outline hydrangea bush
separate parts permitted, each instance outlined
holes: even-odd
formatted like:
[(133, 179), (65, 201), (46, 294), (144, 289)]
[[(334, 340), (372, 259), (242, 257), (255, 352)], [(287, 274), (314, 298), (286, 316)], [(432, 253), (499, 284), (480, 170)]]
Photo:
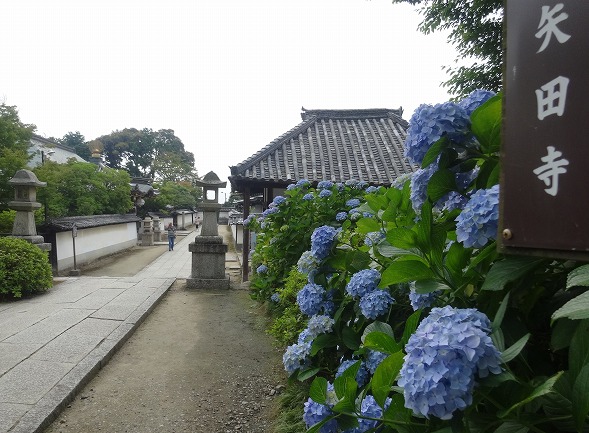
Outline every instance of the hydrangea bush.
[[(261, 294), (269, 277), (296, 268), (303, 276), (296, 299), (302, 325), (284, 352), (284, 367), (291, 381), (311, 381), (308, 401), (301, 408), (301, 416), (310, 432), (438, 432), (589, 432), (589, 264), (547, 258), (503, 255), (496, 246), (499, 211), (499, 165), (501, 97), (485, 91), (476, 91), (463, 101), (419, 107), (410, 121), (405, 154), (420, 169), (388, 188), (372, 188), (354, 180), (338, 186), (325, 180), (314, 191), (307, 182), (300, 182), (288, 189), (285, 201), (273, 207), (280, 210), (257, 224), (262, 235), (254, 256), (269, 269), (256, 279), (254, 293)], [(285, 246), (280, 236), (304, 218), (310, 223), (292, 235), (293, 257), (281, 262), (285, 253), (273, 245)], [(335, 199), (328, 211), (321, 203)], [(307, 213), (316, 205), (314, 218)]]

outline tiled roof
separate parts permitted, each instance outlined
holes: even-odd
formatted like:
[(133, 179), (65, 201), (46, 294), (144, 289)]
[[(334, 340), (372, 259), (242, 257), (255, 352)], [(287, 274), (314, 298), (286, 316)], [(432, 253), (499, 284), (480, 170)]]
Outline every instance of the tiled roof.
[(233, 187), (240, 190), (239, 185), (248, 182), (276, 184), (289, 184), (301, 179), (307, 179), (312, 182), (326, 180), (341, 182), (354, 178), (375, 185), (390, 185), (397, 177), (416, 170), (403, 156), (403, 146), (406, 136), (407, 122), (401, 118), (402, 109), (310, 110), (303, 109), (301, 123), (276, 139), (259, 151), (238, 165), (232, 166), (230, 180)]
[(141, 218), (132, 214), (111, 214), (109, 215), (77, 216), (57, 218), (49, 220), (46, 224), (48, 231), (56, 231), (54, 232), (68, 231), (72, 229), (74, 222), (78, 229), (104, 226), (108, 225), (141, 221)]

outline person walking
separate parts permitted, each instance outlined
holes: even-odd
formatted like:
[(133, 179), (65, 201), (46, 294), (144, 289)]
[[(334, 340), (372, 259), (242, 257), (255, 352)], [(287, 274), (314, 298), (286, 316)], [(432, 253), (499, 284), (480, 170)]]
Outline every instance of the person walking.
[(169, 251), (173, 251), (176, 234), (176, 229), (172, 222), (167, 227), (168, 240), (169, 244)]

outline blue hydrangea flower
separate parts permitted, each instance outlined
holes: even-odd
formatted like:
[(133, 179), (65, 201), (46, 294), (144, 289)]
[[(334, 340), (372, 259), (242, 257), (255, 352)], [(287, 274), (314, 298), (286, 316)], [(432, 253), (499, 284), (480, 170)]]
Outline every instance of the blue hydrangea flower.
[(352, 221), (357, 221), (362, 218), (362, 214), (357, 208), (349, 211), (349, 219)]
[(464, 109), (469, 117), (475, 110), (489, 99), (496, 95), (494, 92), (486, 90), (478, 89), (470, 93), (468, 96), (457, 104)]
[(441, 419), (450, 419), (456, 410), (463, 410), (472, 403), (472, 394), (477, 377), (485, 377), (490, 373), (497, 374), (501, 372), (501, 358), (490, 337), (490, 321), (484, 314), (474, 309), (458, 309), (450, 306), (432, 309), (430, 315), (423, 320), (409, 340), (405, 348), (406, 354), (397, 384), (404, 389), (405, 406), (417, 414), (427, 417), (434, 416)]
[(282, 196), (276, 196), (273, 200), (274, 205), (278, 206), (286, 202), (286, 198)]
[(373, 193), (378, 191), (379, 189), (378, 187), (374, 186), (368, 186), (365, 191), (367, 193)]
[(306, 251), (302, 253), (302, 254), (297, 263), (297, 268), (299, 272), (303, 274), (308, 275), (314, 272), (318, 269), (320, 263), (316, 257), (315, 257), (311, 251)]
[[(359, 426), (355, 429), (354, 433), (363, 433), (369, 431), (373, 431), (370, 429), (375, 429), (378, 425), (379, 421), (369, 418), (383, 418), (383, 410), (378, 404), (375, 399), (372, 395), (367, 395), (362, 401), (361, 406), (360, 415), (366, 418), (358, 418)], [(390, 399), (388, 399), (387, 404), (385, 402), (385, 407), (388, 407), (390, 404)]]
[(299, 333), (297, 344), (301, 344), (307, 343), (311, 344), (315, 337), (308, 328), (305, 328), (304, 330)]
[(406, 182), (410, 180), (413, 174), (414, 173), (405, 173), (395, 179), (392, 183), (391, 186), (397, 189), (402, 190)]
[(331, 196), (332, 195), (332, 191), (328, 189), (324, 189), (320, 191), (319, 196), (321, 198), (326, 198)]
[(434, 173), (437, 171), (438, 167), (437, 163), (431, 163), (428, 167), (419, 169), (411, 175), (410, 188), (411, 190), (410, 195), (410, 199), (412, 203), (412, 206), (416, 213), (419, 213), (427, 197), (427, 187), (430, 180)]
[(497, 235), (499, 212), (499, 185), (496, 185), (491, 188), (479, 190), (473, 193), (463, 210), (458, 216), (455, 221), (457, 222), (456, 228), (457, 240), (462, 243), (466, 247), (482, 248), (491, 240), (495, 239)]
[(369, 185), (368, 182), (364, 181), (359, 181), (357, 185), (357, 189), (366, 189), (368, 186)]
[(257, 217), (253, 214), (250, 214), (243, 222), (244, 227), (248, 227), (254, 220)]
[(370, 373), (370, 374), (374, 374), (378, 366), (384, 359), (389, 356), (385, 353), (368, 349), (365, 358), (365, 363), (366, 367)]
[(297, 303), (302, 313), (308, 316), (312, 316), (317, 314), (320, 312), (323, 305), (324, 299), (326, 293), (324, 288), (320, 285), (309, 283), (304, 286), (297, 294)]
[(310, 186), (310, 181), (306, 179), (300, 179), (296, 184), (297, 187), (305, 187)]
[(417, 293), (415, 289), (415, 282), (412, 282), (410, 288), (409, 297), (410, 303), (414, 311), (421, 309), (429, 308), (436, 299), (440, 295), (441, 291), (437, 290), (436, 291), (424, 294)]
[[(369, 380), (369, 373), (364, 362), (361, 362), (360, 366), (357, 373), (355, 377), (356, 382), (357, 382), (359, 387), (364, 386)], [(336, 378), (342, 375), (347, 369), (359, 360), (345, 360), (339, 366), (335, 375)]]
[(285, 369), (290, 376), (293, 373), (298, 369), (305, 366), (308, 356), (310, 355), (311, 345), (310, 343), (296, 343), (288, 347), (283, 355), (283, 364)]
[(388, 291), (382, 290), (374, 290), (363, 295), (360, 300), (359, 304), (361, 312), (365, 317), (373, 320), (389, 311), (390, 305), (394, 303), (394, 300)]
[(461, 194), (455, 191), (452, 191), (440, 199), (436, 204), (436, 209), (440, 209), (444, 211), (450, 212), (456, 209), (463, 209), (468, 201), (468, 198)]
[(335, 320), (330, 317), (326, 315), (314, 315), (308, 320), (307, 328), (310, 334), (314, 338), (321, 334), (329, 333), (332, 331)]
[(468, 188), (477, 177), (480, 171), (480, 169), (477, 165), (474, 169), (467, 172), (460, 172), (456, 174), (456, 185), (460, 190), (464, 190)]
[[(314, 402), (310, 397), (304, 404), (304, 408), (303, 419), (308, 429), (333, 414), (332, 410), (328, 406)], [(323, 425), (319, 430), (320, 433), (336, 433), (338, 429), (337, 420), (333, 419)]]
[(373, 246), (376, 245), (386, 238), (386, 234), (382, 231), (378, 231), (376, 232), (370, 232), (366, 234), (364, 241), (365, 245), (369, 246)]
[(363, 217), (368, 218), (374, 217), (374, 214), (372, 212), (364, 211), (366, 212), (362, 212)]
[(346, 220), (348, 215), (347, 212), (338, 212), (335, 217), (336, 221), (341, 222), (345, 221)]
[(308, 193), (303, 196), (302, 200), (306, 201), (310, 201), (314, 200), (314, 196), (313, 193)]
[(336, 187), (339, 192), (342, 192), (345, 188), (345, 184), (341, 182), (337, 182), (339, 183), (336, 183)]
[(345, 185), (351, 188), (358, 189), (359, 187), (359, 181), (355, 179), (350, 179), (346, 181), (345, 180)]
[(261, 265), (257, 267), (256, 272), (259, 274), (263, 274), (268, 272), (268, 267), (266, 265), (262, 264)]
[(354, 274), (346, 286), (346, 292), (353, 297), (361, 297), (368, 293), (377, 289), (377, 286), (380, 281), (381, 277), (380, 273), (374, 269), (365, 269), (367, 270), (362, 270)]
[(407, 138), (405, 144), (405, 156), (411, 161), (416, 164), (422, 164), (425, 155), (431, 146), (443, 136), (446, 135), (451, 139), (462, 142), (469, 131), (470, 119), (465, 109), (453, 102), (447, 102), (433, 106), (424, 103), (416, 109), (409, 122), (409, 127), (407, 131)]
[(280, 295), (277, 293), (273, 293), (270, 299), (271, 299), (271, 301), (275, 303), (279, 303), (280, 301)]
[(271, 207), (263, 211), (262, 215), (265, 217), (279, 212), (279, 209), (275, 207)]
[(338, 230), (330, 226), (325, 225), (317, 228), (313, 231), (311, 238), (311, 252), (318, 260), (322, 260), (326, 258), (329, 254), (333, 245), (335, 243), (338, 232)]
[(290, 191), (296, 189), (297, 187), (297, 185), (295, 184), (289, 184), (286, 189), (286, 190)]
[(360, 199), (354, 198), (346, 201), (346, 206), (352, 208), (358, 207), (361, 203)]
[(333, 186), (333, 182), (325, 180), (324, 181), (320, 181), (317, 186), (317, 189), (329, 189)]

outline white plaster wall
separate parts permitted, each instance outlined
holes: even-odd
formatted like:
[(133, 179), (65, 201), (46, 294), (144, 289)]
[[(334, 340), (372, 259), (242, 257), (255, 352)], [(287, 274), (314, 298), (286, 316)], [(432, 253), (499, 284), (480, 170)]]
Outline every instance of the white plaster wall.
[[(109, 255), (132, 247), (137, 245), (137, 231), (135, 222), (116, 224), (92, 228), (82, 229), (78, 229), (75, 240), (76, 264), (78, 267), (91, 262), (101, 257)], [(68, 232), (61, 232), (56, 234), (57, 271), (60, 272), (74, 267), (73, 243), (72, 232)]]

